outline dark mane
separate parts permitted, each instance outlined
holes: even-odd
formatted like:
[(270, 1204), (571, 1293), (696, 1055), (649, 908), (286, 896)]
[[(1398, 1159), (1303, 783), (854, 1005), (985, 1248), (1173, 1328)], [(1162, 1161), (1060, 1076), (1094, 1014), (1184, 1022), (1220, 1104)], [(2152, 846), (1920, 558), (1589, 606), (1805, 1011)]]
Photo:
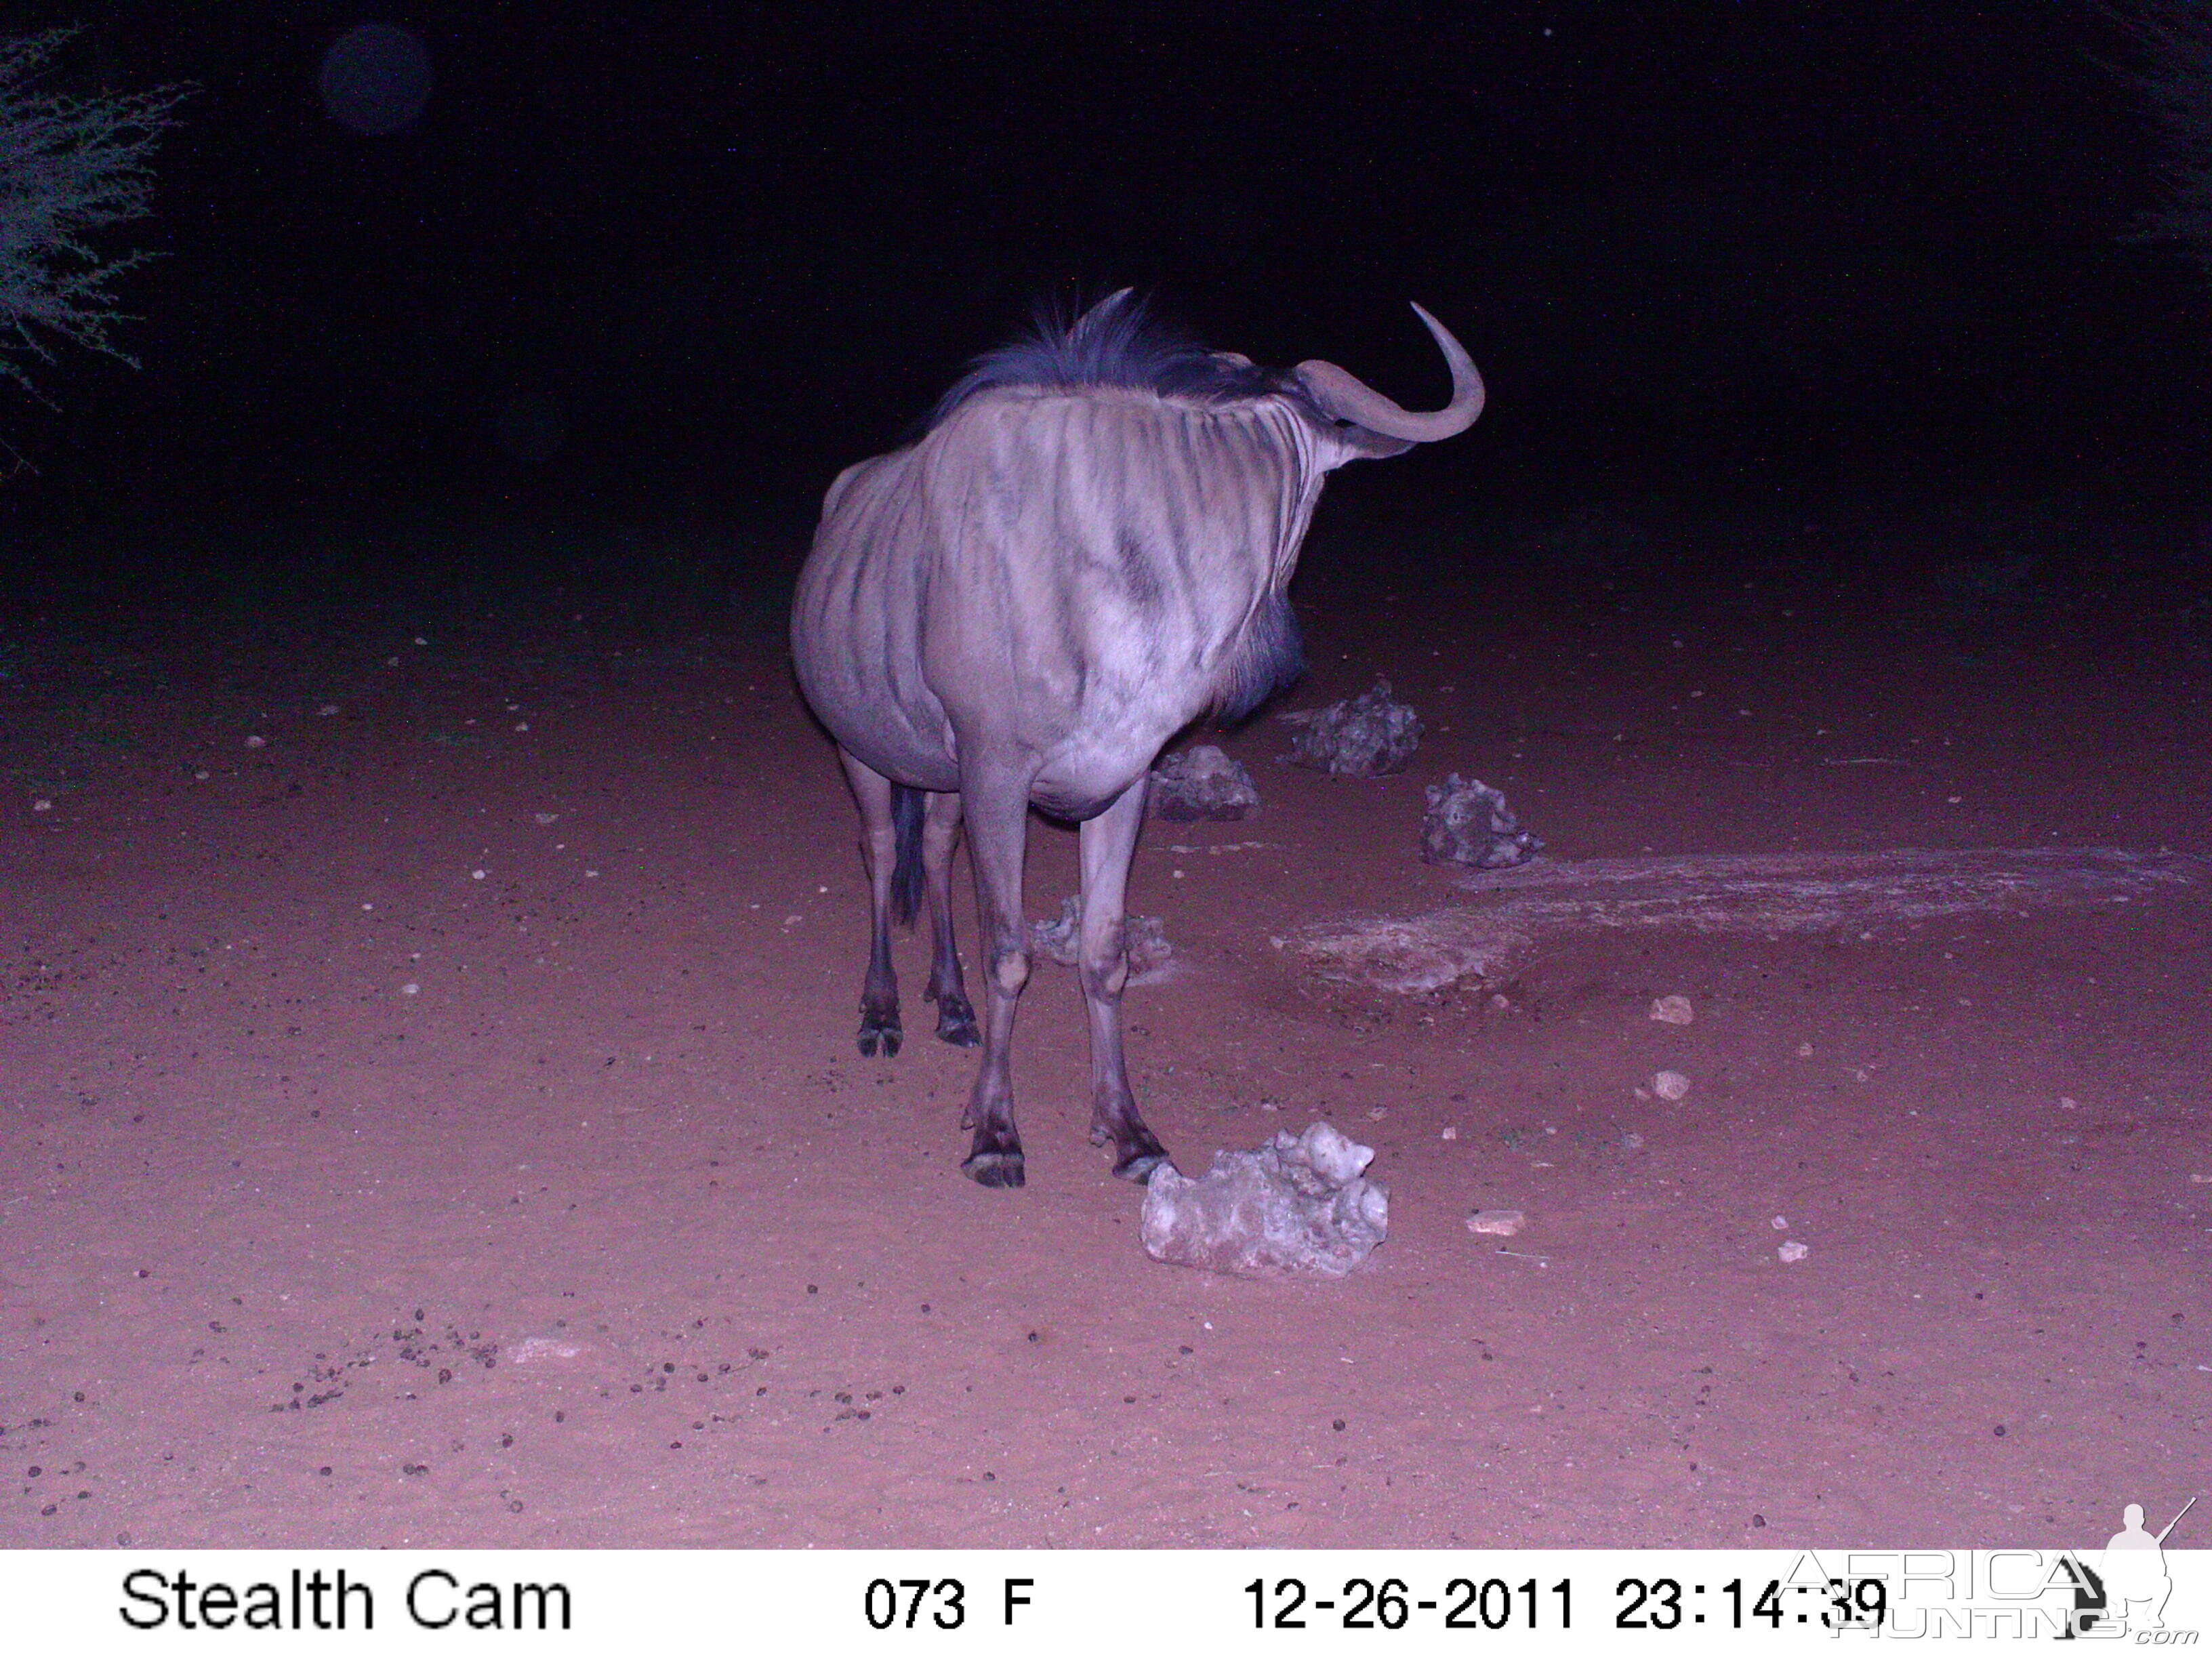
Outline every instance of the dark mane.
[(1123, 290), (1070, 322), (1050, 312), (1041, 312), (1029, 334), (983, 353), (938, 402), (928, 423), (934, 428), (973, 395), (1001, 386), (1071, 389), (1097, 386), (1127, 387), (1207, 401), (1234, 401), (1300, 389), (1287, 375), (1214, 353), (1151, 313), (1146, 302)]

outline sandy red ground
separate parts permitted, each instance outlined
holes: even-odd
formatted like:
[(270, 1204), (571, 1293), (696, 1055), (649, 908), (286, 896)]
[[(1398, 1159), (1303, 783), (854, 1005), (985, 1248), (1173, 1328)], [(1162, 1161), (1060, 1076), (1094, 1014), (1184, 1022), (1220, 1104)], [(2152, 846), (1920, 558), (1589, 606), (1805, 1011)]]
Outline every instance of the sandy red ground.
[[(1083, 1028), (1070, 973), (1043, 968), (1023, 1010), (1016, 1064), (1030, 1184), (986, 1192), (957, 1174), (970, 1054), (928, 1041), (919, 942), (902, 945), (910, 1046), (894, 1061), (854, 1052), (864, 916), (853, 820), (830, 753), (793, 698), (773, 608), (622, 616), (599, 604), (17, 614), (1, 688), (0, 1546), (1680, 1546), (2101, 1542), (2130, 1500), (2162, 1522), (2212, 1468), (2212, 1110), (2205, 1090), (2212, 943), (2201, 900), (1887, 929), (1866, 940), (1596, 936), (1547, 946), (1509, 984), (1415, 1000), (1323, 987), (1268, 940), (1303, 921), (1433, 910), (1458, 890), (1413, 855), (1424, 785), (1455, 770), (1497, 783), (1555, 854), (2075, 845), (2212, 852), (2203, 652), (2118, 610), (1962, 641), (1920, 593), (1629, 595), (1376, 589), (1309, 568), (1312, 706), (1388, 675), (1431, 730), (1404, 776), (1338, 781), (1279, 765), (1288, 729), (1265, 718), (1225, 739), (1265, 797), (1244, 823), (1150, 826), (1132, 903), (1166, 919), (1176, 975), (1131, 995), (1133, 1072), (1149, 1119), (1186, 1168), (1322, 1115), (1376, 1147), (1393, 1230), (1365, 1270), (1343, 1282), (1248, 1283), (1153, 1263), (1134, 1241), (1139, 1197), (1087, 1143)], [(1073, 890), (1073, 836), (1041, 825), (1032, 837), (1031, 914)], [(1527, 1211), (1512, 1255), (1462, 1225), (1477, 1205)], [(1637, 1094), (1661, 1066), (1693, 1079), (1680, 1105)], [(1692, 999), (1692, 1026), (1648, 1018), (1664, 994)]]

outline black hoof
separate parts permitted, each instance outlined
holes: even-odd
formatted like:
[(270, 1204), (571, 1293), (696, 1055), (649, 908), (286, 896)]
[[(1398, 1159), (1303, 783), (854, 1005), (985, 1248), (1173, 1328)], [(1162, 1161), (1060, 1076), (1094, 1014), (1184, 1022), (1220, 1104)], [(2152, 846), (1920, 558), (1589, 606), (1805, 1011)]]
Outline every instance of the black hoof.
[(895, 1018), (887, 1024), (865, 1020), (857, 1034), (856, 1042), (859, 1052), (863, 1057), (872, 1057), (877, 1054), (879, 1042), (885, 1057), (895, 1057), (899, 1053), (902, 1040), (902, 1029)]
[(1148, 1147), (1141, 1147), (1124, 1152), (1114, 1166), (1113, 1174), (1118, 1177), (1141, 1184), (1146, 1183), (1155, 1169), (1169, 1161), (1165, 1150), (1155, 1143)]
[(1117, 1158), (1112, 1171), (1116, 1176), (1140, 1183), (1146, 1182), (1155, 1168), (1170, 1160), (1164, 1146), (1143, 1123), (1117, 1125), (1103, 1114), (1095, 1115), (1088, 1134), (1092, 1146), (1114, 1145)]
[(939, 1039), (953, 1046), (972, 1048), (979, 1045), (981, 1038), (973, 1008), (965, 997), (954, 994), (938, 999), (937, 1034)]
[(963, 1172), (981, 1187), (997, 1188), (1019, 1188), (1025, 1185), (1024, 1164), (1022, 1152), (1016, 1150), (1012, 1152), (994, 1151), (973, 1153), (962, 1164)]
[(962, 1164), (963, 1172), (979, 1184), (988, 1188), (1021, 1188), (1024, 1183), (1024, 1154), (1018, 1134), (1010, 1121), (1000, 1127), (986, 1127), (976, 1129), (969, 1156)]

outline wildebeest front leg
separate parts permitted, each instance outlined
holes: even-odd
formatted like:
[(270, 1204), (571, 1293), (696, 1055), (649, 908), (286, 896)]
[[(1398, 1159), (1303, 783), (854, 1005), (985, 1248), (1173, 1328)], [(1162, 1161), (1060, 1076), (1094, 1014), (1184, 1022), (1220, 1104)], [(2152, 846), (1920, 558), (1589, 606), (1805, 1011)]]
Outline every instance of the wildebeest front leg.
[(922, 860), (933, 928), (933, 958), (926, 997), (938, 1006), (938, 1037), (957, 1047), (975, 1047), (981, 1040), (973, 1007), (967, 997), (955, 937), (950, 894), (950, 866), (961, 832), (963, 802), (957, 792), (927, 794), (923, 832)]
[(986, 967), (986, 1013), (981, 1057), (962, 1126), (974, 1130), (971, 1149), (962, 1167), (970, 1178), (987, 1187), (1021, 1187), (1024, 1182), (1023, 1149), (1013, 1116), (1010, 1060), (1011, 1042), (1019, 998), (1030, 974), (1021, 900), (1028, 805), (1028, 779), (996, 774), (986, 763), (973, 780), (963, 772), (963, 795), (970, 855), (978, 896), (980, 930)]
[(1121, 1019), (1121, 996), (1127, 977), (1124, 910), (1127, 880), (1145, 811), (1149, 780), (1141, 777), (1105, 811), (1081, 824), (1079, 842), (1082, 884), (1079, 975), (1089, 1017), (1093, 1095), (1090, 1137), (1093, 1144), (1113, 1143), (1115, 1152), (1115, 1174), (1141, 1183), (1168, 1154), (1141, 1118), (1127, 1078)]
[(890, 781), (841, 750), (840, 757), (862, 818), (861, 849), (871, 891), (871, 937), (869, 959), (862, 994), (857, 1044), (862, 1056), (874, 1056), (879, 1043), (887, 1057), (897, 1054), (902, 1037), (896, 979), (890, 955), (890, 893), (896, 860), (896, 840)]

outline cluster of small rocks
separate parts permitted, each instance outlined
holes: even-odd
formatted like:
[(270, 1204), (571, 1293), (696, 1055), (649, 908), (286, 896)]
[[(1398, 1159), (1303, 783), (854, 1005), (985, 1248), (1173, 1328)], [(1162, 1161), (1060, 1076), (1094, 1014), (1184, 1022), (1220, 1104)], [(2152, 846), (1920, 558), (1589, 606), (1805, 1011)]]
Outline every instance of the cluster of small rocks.
[[(1423, 728), (1418, 712), (1394, 698), (1389, 681), (1380, 678), (1369, 690), (1318, 708), (1287, 712), (1279, 718), (1300, 728), (1285, 758), (1294, 764), (1337, 777), (1375, 777), (1402, 772), (1418, 748)], [(1526, 863), (1539, 854), (1545, 843), (1522, 824), (1500, 790), (1455, 773), (1425, 790), (1427, 805), (1420, 832), (1420, 856), (1431, 863), (1455, 863), (1480, 870), (1502, 870)], [(1162, 759), (1151, 774), (1151, 811), (1155, 817), (1178, 822), (1242, 820), (1259, 806), (1261, 799), (1248, 769), (1213, 744), (1197, 744)]]

